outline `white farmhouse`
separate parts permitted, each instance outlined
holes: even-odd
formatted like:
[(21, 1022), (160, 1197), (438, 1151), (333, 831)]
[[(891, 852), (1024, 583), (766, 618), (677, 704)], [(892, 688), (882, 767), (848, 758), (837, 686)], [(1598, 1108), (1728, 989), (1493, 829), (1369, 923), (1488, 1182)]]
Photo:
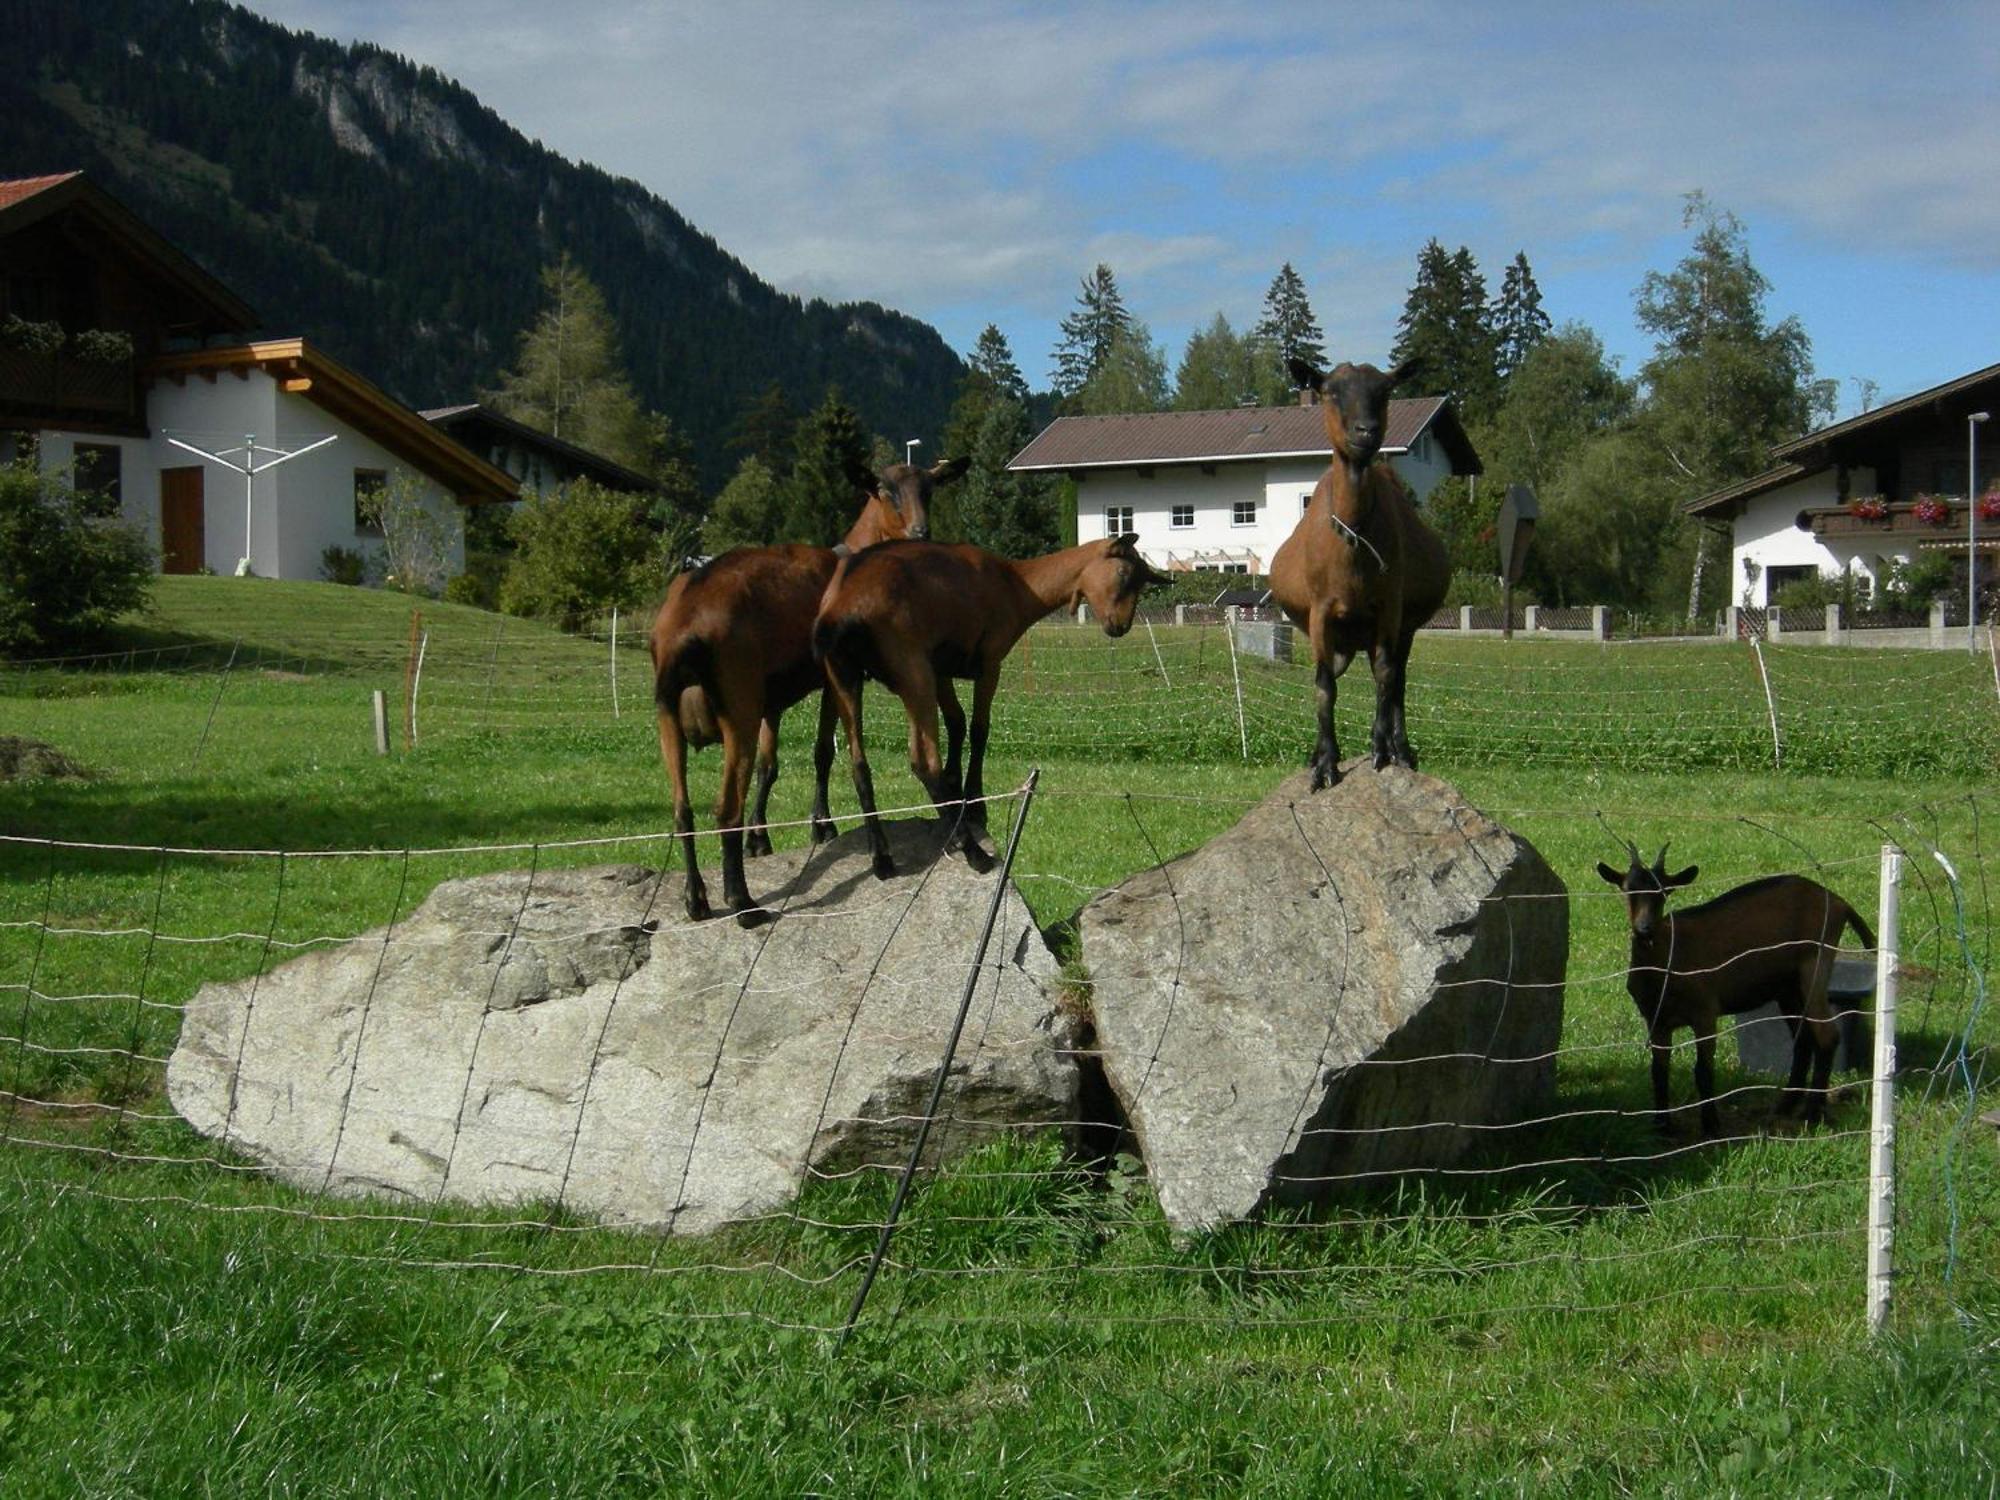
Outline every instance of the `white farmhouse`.
[[(1077, 542), (1133, 531), (1147, 560), (1160, 569), (1265, 574), (1278, 547), (1291, 534), (1332, 455), (1321, 410), (1304, 404), (1297, 406), (1058, 418), (1008, 465), (1013, 471), (1064, 473), (1077, 482)], [(1382, 453), (1422, 501), (1448, 474), (1477, 475), (1482, 466), (1447, 400), (1431, 397), (1391, 401)]]
[[(1968, 517), (1969, 477), (1982, 492), (2000, 472), (2000, 423), (1973, 422), (1976, 413), (2000, 414), (2000, 365), (1994, 365), (1774, 447), (1772, 469), (1688, 502), (1687, 512), (1714, 526), (1728, 525), (1732, 539), (1732, 572), (1728, 603), (1767, 608), (1786, 584), (1818, 574), (1837, 575), (1851, 569), (1871, 591), (1895, 562), (1909, 563), (1928, 552), (1951, 557), (1956, 577), (1953, 605), (1964, 598), (1969, 531), (1977, 533), (1981, 588), (1993, 577), (1995, 545), (2000, 543), (2000, 497), (1984, 502), (1993, 519)], [(1967, 475), (1976, 448), (1980, 454), (1978, 476)]]
[[(403, 469), (455, 540), (451, 566), (461, 567), (464, 507), (516, 498), (516, 480), (303, 339), (255, 339), (256, 315), (242, 300), (80, 173), (0, 181), (0, 461), (31, 450), (44, 470), (70, 473), (104, 510), (135, 524), (155, 544), (163, 572), (234, 572), (243, 560), (261, 577), (317, 579), (330, 546), (367, 554), (380, 544), (356, 507), (357, 496)], [(263, 471), (247, 479), (240, 469), (246, 443)]]

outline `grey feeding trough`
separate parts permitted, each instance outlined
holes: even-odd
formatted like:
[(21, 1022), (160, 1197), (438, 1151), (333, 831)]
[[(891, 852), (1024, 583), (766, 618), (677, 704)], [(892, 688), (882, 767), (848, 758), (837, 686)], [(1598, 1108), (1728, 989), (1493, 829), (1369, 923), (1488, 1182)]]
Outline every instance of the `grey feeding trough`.
[[(1835, 961), (1827, 995), (1840, 1034), (1833, 1067), (1836, 1073), (1858, 1070), (1868, 1065), (1872, 1039), (1871, 1016), (1877, 967), (1873, 958), (1839, 957)], [(1775, 1001), (1736, 1016), (1734, 1030), (1742, 1070), (1788, 1076), (1794, 1048), (1792, 1034)]]

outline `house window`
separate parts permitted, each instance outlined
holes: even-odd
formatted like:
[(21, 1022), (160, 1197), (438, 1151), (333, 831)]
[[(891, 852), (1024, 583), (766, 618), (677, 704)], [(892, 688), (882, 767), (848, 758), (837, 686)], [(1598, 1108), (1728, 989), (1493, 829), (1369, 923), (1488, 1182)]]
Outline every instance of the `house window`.
[(1114, 507), (1106, 507), (1105, 514), (1106, 537), (1113, 537), (1135, 531), (1132, 507)]
[(122, 510), (122, 448), (113, 444), (77, 443), (74, 456), (74, 483), (85, 513), (97, 517), (116, 517)]
[(1170, 516), (1170, 528), (1175, 529), (1191, 529), (1195, 523), (1195, 507), (1191, 504), (1176, 504), (1171, 507)]
[(1301, 493), (1299, 504), (1299, 512), (1302, 517), (1309, 508), (1313, 496), (1311, 491)]
[(354, 472), (354, 529), (357, 535), (383, 536), (383, 530), (379, 522), (368, 517), (364, 501), (387, 488), (388, 474), (385, 470), (356, 468)]
[(1253, 499), (1234, 501), (1232, 509), (1232, 526), (1251, 526), (1256, 524), (1257, 502)]

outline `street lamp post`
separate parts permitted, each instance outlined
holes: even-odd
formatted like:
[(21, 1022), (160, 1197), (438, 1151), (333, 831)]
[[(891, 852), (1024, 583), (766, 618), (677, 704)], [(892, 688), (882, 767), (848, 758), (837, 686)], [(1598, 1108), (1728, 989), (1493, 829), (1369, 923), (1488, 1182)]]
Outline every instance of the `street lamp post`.
[(906, 452), (905, 463), (914, 466), (914, 449), (921, 445), (921, 439), (914, 438), (905, 441)]
[(1969, 654), (1976, 652), (1977, 573), (1977, 529), (1978, 507), (1976, 472), (1977, 437), (1979, 426), (1990, 419), (1990, 411), (1978, 411), (1968, 415), (1968, 469), (1967, 492), (1968, 527), (1967, 641)]

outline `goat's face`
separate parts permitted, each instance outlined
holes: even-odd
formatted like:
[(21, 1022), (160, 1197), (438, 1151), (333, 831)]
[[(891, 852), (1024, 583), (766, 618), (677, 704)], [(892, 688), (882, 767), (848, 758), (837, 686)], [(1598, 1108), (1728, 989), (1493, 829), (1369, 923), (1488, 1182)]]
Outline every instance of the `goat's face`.
[(1634, 935), (1642, 939), (1650, 938), (1659, 924), (1669, 891), (1692, 883), (1698, 876), (1699, 866), (1692, 866), (1670, 875), (1665, 869), (1665, 844), (1651, 867), (1643, 863), (1635, 846), (1631, 849), (1630, 864), (1623, 874), (1601, 861), (1596, 868), (1601, 878), (1622, 890), (1625, 895), (1630, 926)]
[(1343, 363), (1326, 373), (1301, 360), (1295, 359), (1289, 364), (1292, 377), (1301, 389), (1316, 392), (1330, 442), (1335, 453), (1355, 477), (1374, 459), (1384, 439), (1391, 390), (1412, 372), (1415, 362), (1407, 361), (1386, 373), (1371, 365)]
[(1076, 590), (1102, 622), (1105, 633), (1114, 638), (1127, 633), (1134, 622), (1138, 600), (1146, 588), (1166, 583), (1166, 577), (1152, 569), (1137, 551), (1137, 533), (1128, 533), (1108, 539), (1101, 554), (1084, 568)]
[(875, 476), (870, 508), (876, 515), (876, 526), (883, 534), (882, 539), (901, 537), (924, 539), (929, 535), (928, 509), (935, 486), (957, 478), (964, 473), (969, 463), (967, 458), (945, 459), (926, 470), (904, 463), (890, 465)]

